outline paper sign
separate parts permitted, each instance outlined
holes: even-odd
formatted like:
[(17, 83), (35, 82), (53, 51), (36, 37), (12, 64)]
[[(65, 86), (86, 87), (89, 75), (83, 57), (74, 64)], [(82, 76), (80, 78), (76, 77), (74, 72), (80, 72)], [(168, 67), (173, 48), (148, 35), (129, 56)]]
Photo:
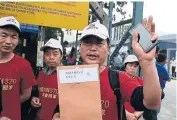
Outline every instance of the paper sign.
[(75, 66), (61, 66), (57, 69), (59, 89), (59, 97), (60, 115), (60, 119), (63, 120), (102, 120), (101, 96), (100, 91), (100, 85), (99, 74), (98, 65), (79, 65)]
[(75, 69), (71, 68), (72, 69), (59, 70), (60, 82), (61, 83), (72, 83), (85, 82), (94, 81), (98, 81), (98, 74), (95, 73), (98, 73), (98, 69), (97, 67), (83, 68), (76, 67)]

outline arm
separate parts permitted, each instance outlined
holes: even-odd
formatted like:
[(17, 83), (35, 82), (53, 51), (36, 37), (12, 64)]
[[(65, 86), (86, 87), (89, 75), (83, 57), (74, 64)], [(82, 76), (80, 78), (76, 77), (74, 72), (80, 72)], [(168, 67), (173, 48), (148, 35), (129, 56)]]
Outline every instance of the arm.
[(22, 103), (30, 98), (32, 89), (32, 86), (35, 85), (36, 81), (35, 82), (35, 78), (33, 74), (32, 69), (29, 63), (27, 62), (23, 64), (25, 65), (24, 66), (21, 73), (22, 77), (21, 76), (20, 86), (21, 92), (20, 97), (21, 103)]
[[(40, 101), (39, 96), (38, 86), (36, 85), (35, 87), (34, 85), (32, 90), (31, 97), (32, 95), (31, 103), (32, 107), (38, 108), (42, 106), (40, 105), (42, 105)], [(40, 77), (40, 74), (39, 75)]]
[(125, 109), (126, 115), (127, 120), (137, 120), (137, 118), (134, 113), (131, 113), (126, 110)]
[(29, 88), (25, 89), (24, 88), (21, 92), (20, 99), (21, 103), (22, 103), (30, 98), (31, 94), (32, 87)]
[[(37, 85), (33, 86), (33, 87), (31, 95), (32, 96), (31, 103), (32, 107), (38, 108), (42, 106), (40, 105), (42, 105), (40, 100), (39, 97), (39, 89), (38, 85)], [(38, 76), (37, 82), (38, 81), (39, 83), (40, 79), (41, 71)]]
[[(2, 112), (2, 83), (0, 81), (0, 114)], [(0, 115), (0, 120), (10, 120), (10, 119), (4, 116), (2, 116)]]
[(0, 120), (12, 120), (10, 118), (6, 117), (0, 117)]
[[(128, 114), (130, 113), (133, 114), (137, 117), (135, 118), (140, 118), (143, 114), (145, 112), (141, 111), (135, 111), (135, 109), (131, 106), (130, 102), (126, 102), (125, 101), (124, 106), (126, 110), (127, 115)], [(137, 77), (133, 78), (136, 79), (137, 79), (139, 84), (142, 85), (143, 85), (143, 80), (141, 78)], [(130, 120), (132, 120), (131, 118)], [(129, 113), (128, 113), (128, 112), (129, 112)]]
[[(159, 80), (156, 68), (153, 60), (155, 55), (155, 48), (153, 48), (150, 52), (146, 53), (144, 51), (141, 47), (138, 42), (138, 33), (136, 32), (134, 32), (133, 36), (132, 47), (134, 52), (138, 58), (139, 60), (140, 65), (142, 70), (142, 74), (144, 79), (143, 92), (143, 103), (146, 108), (151, 109), (157, 109), (160, 107), (161, 95), (161, 90), (159, 82)], [(155, 33), (155, 25), (153, 21), (153, 17), (151, 15), (148, 20), (148, 22), (145, 18), (143, 21), (144, 26), (146, 27), (151, 34), (151, 39), (153, 40), (157, 40), (157, 36)]]
[(151, 109), (158, 109), (160, 106), (161, 90), (159, 82), (159, 77), (158, 79), (157, 71), (154, 65), (154, 62), (153, 61), (145, 62), (147, 61), (143, 61), (141, 62), (142, 70), (142, 74), (144, 79), (144, 83), (143, 90), (144, 100), (143, 102), (146, 108)]
[(135, 118), (139, 118), (142, 114), (143, 115), (144, 112), (142, 111), (138, 111), (134, 112), (134, 115), (137, 117)]

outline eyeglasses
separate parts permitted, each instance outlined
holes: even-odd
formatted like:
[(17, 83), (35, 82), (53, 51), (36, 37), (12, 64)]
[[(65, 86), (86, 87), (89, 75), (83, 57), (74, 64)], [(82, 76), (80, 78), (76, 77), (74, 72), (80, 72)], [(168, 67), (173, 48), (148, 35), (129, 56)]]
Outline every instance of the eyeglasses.
[(5, 33), (0, 33), (0, 39), (2, 40), (6, 40), (9, 36), (11, 39), (12, 40), (17, 40), (18, 39), (18, 35), (12, 34), (14, 35), (12, 35)]

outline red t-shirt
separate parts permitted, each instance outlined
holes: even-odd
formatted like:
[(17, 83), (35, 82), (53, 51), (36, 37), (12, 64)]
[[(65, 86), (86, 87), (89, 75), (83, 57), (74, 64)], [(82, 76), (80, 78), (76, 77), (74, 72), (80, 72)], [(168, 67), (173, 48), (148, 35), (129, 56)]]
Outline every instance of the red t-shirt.
[[(112, 89), (111, 89), (108, 77), (108, 68), (107, 68), (102, 72), (100, 73), (100, 77), (101, 93), (101, 97), (102, 101), (101, 102), (102, 106), (102, 110), (103, 120), (118, 120), (117, 110), (116, 99), (115, 95), (114, 94)], [(123, 98), (124, 101), (130, 101), (131, 95), (135, 88), (139, 86), (141, 86), (138, 82), (132, 81), (130, 77), (124, 72), (120, 72), (119, 76), (120, 78), (120, 88), (121, 94)]]
[(58, 95), (58, 89), (57, 78), (57, 74), (56, 72), (50, 75), (45, 74), (43, 71), (41, 71), (37, 80), (37, 84), (39, 89), (39, 98), (41, 102), (42, 106), (39, 110), (37, 114), (37, 116), (36, 120), (52, 120), (53, 113), (55, 109), (59, 102)]
[[(131, 106), (130, 102), (125, 102), (125, 105), (124, 103), (125, 108), (128, 112), (133, 113), (135, 112), (135, 109)], [(143, 80), (139, 77), (135, 76), (135, 77), (130, 80), (132, 80), (138, 83), (143, 86)]]
[(5, 116), (11, 119), (12, 120), (21, 120), (21, 116), (20, 101), (20, 92), (24, 89), (26, 89), (32, 87), (35, 83), (35, 78), (33, 74), (32, 69), (29, 62), (23, 58), (15, 54), (14, 56), (9, 62), (5, 63), (0, 63), (0, 79), (2, 83), (2, 104), (3, 110), (1, 114), (3, 116)]

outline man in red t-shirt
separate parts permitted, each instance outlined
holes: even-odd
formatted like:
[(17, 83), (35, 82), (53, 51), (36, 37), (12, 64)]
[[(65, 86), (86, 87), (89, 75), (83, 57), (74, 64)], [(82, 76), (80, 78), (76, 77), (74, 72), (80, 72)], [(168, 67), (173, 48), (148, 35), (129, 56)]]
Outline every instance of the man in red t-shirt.
[(33, 96), (31, 102), (32, 106), (38, 109), (37, 114), (35, 120), (52, 120), (53, 113), (57, 105), (59, 104), (58, 93), (57, 74), (56, 69), (61, 63), (61, 62), (63, 51), (62, 47), (59, 40), (51, 39), (42, 47), (41, 46), (41, 51), (44, 51), (44, 61), (46, 65), (46, 66), (39, 74), (37, 81), (39, 96)]
[(2, 85), (2, 109), (1, 116), (0, 120), (21, 120), (21, 113), (20, 104), (30, 98), (32, 87), (35, 83), (35, 78), (33, 74), (31, 66), (29, 62), (23, 58), (13, 53), (13, 51), (16, 47), (18, 45), (19, 39), (20, 30), (20, 26), (19, 22), (13, 17), (12, 16), (8, 17), (4, 17), (0, 19), (0, 78)]
[[(143, 86), (143, 80), (139, 77), (136, 76), (137, 69), (139, 65), (138, 58), (134, 55), (128, 55), (125, 59), (124, 63), (125, 71), (131, 78), (132, 80)], [(126, 112), (127, 120), (135, 120), (140, 117), (143, 113), (144, 112), (136, 112), (135, 110), (130, 103), (131, 102), (125, 102), (124, 107), (125, 105)]]
[[(111, 88), (109, 81), (108, 72), (109, 68), (104, 65), (105, 62), (108, 54), (109, 54), (109, 47), (110, 43), (109, 36), (107, 28), (103, 25), (97, 22), (95, 22), (88, 25), (88, 26), (83, 29), (82, 34), (80, 38), (80, 54), (82, 58), (83, 62), (83, 64), (99, 64), (100, 77), (101, 97), (102, 101), (100, 101), (102, 104), (102, 114), (103, 120), (118, 120), (118, 113), (119, 109), (117, 109), (116, 101), (116, 97), (114, 94), (113, 90)], [(160, 105), (160, 99), (161, 93), (160, 86), (156, 69), (154, 65), (153, 59), (155, 54), (155, 48), (150, 51), (151, 52), (145, 53), (144, 51), (138, 42), (138, 33), (134, 32), (133, 36), (132, 45), (133, 50), (136, 56), (138, 57), (140, 66), (141, 66), (144, 80), (144, 84), (143, 86), (136, 82), (130, 79), (132, 78), (124, 72), (120, 72), (119, 76), (120, 82), (120, 89), (121, 95), (123, 99), (123, 102), (130, 101), (131, 105), (133, 106), (135, 110), (139, 111), (143, 111), (146, 109), (158, 109)], [(157, 40), (157, 37), (155, 33), (155, 25), (153, 21), (153, 17), (151, 16), (147, 19), (143, 19), (143, 24), (148, 30), (151, 34), (152, 36), (152, 40)]]

